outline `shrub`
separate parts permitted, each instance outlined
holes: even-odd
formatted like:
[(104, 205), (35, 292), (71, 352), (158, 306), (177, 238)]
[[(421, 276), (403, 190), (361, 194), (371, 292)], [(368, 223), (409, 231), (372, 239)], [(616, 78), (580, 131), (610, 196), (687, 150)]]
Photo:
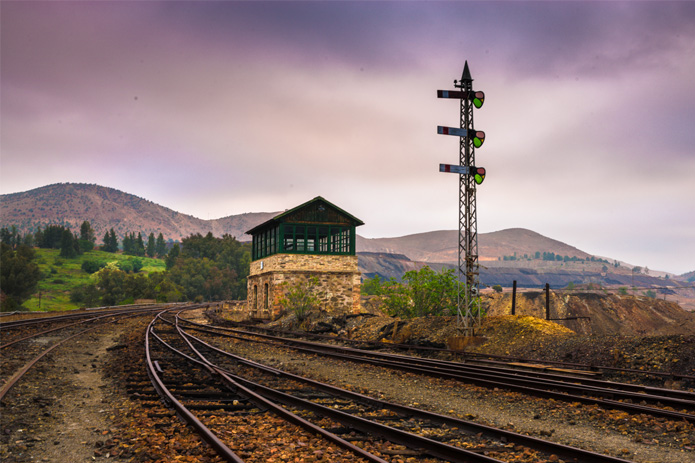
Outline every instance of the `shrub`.
[(93, 259), (83, 261), (81, 266), (82, 270), (89, 274), (93, 274), (106, 266), (106, 263), (102, 261)]
[(284, 297), (280, 300), (280, 304), (284, 310), (292, 311), (300, 322), (306, 319), (312, 311), (317, 311), (320, 304), (320, 300), (317, 295), (319, 281), (317, 277), (310, 277), (307, 282), (298, 281), (291, 285), (286, 282), (282, 284), (286, 286)]

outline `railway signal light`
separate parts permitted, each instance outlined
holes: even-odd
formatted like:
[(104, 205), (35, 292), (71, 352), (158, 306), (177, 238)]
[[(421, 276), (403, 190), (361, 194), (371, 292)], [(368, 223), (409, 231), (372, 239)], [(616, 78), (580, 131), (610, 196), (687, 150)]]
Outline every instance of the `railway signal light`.
[(477, 185), (481, 185), (484, 180), (486, 173), (485, 168), (473, 166), (466, 166), (446, 164), (440, 164), (440, 172), (453, 173), (457, 173), (463, 175), (472, 175)]
[(438, 134), (451, 135), (471, 138), (475, 147), (480, 148), (483, 144), (485, 140), (485, 132), (472, 129), (465, 129), (449, 127), (439, 126), (437, 128)]
[(462, 99), (469, 99), (478, 110), (483, 106), (485, 98), (484, 92), (480, 91), (471, 92), (455, 90), (437, 90), (437, 98)]

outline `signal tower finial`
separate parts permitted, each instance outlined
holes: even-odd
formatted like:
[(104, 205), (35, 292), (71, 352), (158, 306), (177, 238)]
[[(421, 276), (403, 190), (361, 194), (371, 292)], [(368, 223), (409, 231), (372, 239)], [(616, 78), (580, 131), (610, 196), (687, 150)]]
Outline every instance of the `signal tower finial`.
[(465, 61), (465, 63), (462, 75), (461, 81), (467, 81), (472, 82), (473, 80), (470, 73), (467, 61)]

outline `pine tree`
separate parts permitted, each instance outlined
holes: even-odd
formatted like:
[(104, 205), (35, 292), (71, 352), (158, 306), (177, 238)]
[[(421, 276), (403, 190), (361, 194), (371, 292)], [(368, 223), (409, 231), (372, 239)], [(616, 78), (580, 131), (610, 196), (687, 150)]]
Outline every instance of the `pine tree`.
[(162, 258), (166, 255), (166, 244), (163, 237), (162, 233), (159, 233), (159, 234), (156, 241), (155, 250), (157, 257)]
[(145, 254), (145, 248), (142, 236), (140, 232), (138, 232), (137, 238), (135, 241), (135, 255), (140, 256), (144, 256)]
[(75, 249), (74, 238), (72, 234), (69, 229), (63, 229), (60, 247), (60, 256), (66, 258), (73, 258), (77, 256), (77, 253)]
[(148, 242), (146, 248), (146, 255), (151, 258), (155, 256), (155, 247), (156, 249), (155, 237), (153, 233), (151, 232), (148, 238)]
[(80, 231), (79, 244), (81, 252), (91, 251), (94, 247), (94, 245), (96, 238), (94, 231), (88, 221), (84, 221), (81, 226)]

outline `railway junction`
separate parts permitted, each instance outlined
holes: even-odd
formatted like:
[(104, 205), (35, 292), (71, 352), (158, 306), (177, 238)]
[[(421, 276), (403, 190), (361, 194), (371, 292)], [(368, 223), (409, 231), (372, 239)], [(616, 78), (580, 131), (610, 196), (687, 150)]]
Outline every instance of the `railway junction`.
[(665, 387), (671, 378), (645, 372), (617, 372), (577, 365), (545, 365), (484, 356), (464, 356), (441, 349), (402, 350), (398, 346), (305, 336), (230, 323), (217, 307), (181, 305), (103, 309), (47, 318), (24, 315), (29, 323), (2, 318), (1, 430), (2, 461), (178, 461), (201, 462), (232, 461), (373, 461), (406, 462), (422, 461), (589, 462), (684, 462), (695, 458), (695, 403), (692, 377), (683, 376), (678, 389)]

